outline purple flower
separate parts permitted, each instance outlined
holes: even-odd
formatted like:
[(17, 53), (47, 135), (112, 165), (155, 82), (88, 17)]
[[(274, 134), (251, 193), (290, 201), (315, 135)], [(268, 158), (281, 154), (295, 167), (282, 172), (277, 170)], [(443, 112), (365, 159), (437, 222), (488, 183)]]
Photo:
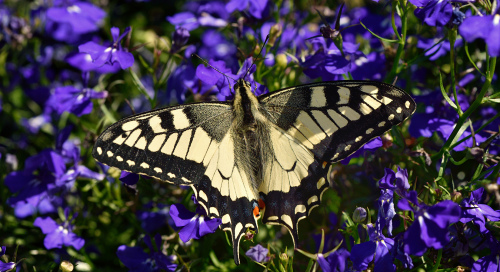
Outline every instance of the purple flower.
[(150, 202), (144, 206), (144, 210), (138, 211), (136, 215), (141, 221), (141, 226), (146, 232), (151, 233), (160, 228), (164, 227), (166, 223), (173, 225), (173, 221), (170, 217), (169, 213), (170, 205), (157, 204)]
[(248, 8), (248, 12), (254, 17), (258, 19), (262, 19), (262, 14), (264, 11), (268, 3), (268, 0), (232, 0), (226, 4), (226, 10), (230, 13), (236, 10), (242, 11)]
[(384, 145), (383, 144), (381, 137), (376, 137), (368, 142), (359, 149), (357, 150), (352, 154), (348, 156), (348, 157), (341, 161), (341, 163), (346, 165), (349, 164), (350, 160), (353, 158), (359, 157), (365, 153), (365, 151), (373, 152)]
[[(447, 40), (445, 40), (439, 44), (435, 44), (441, 39), (437, 38), (426, 39), (424, 38), (419, 38), (417, 43), (417, 47), (428, 51), (425, 52), (425, 56), (429, 56), (429, 60), (433, 61), (437, 59), (442, 56), (446, 55), (450, 50), (450, 42)], [(463, 41), (464, 40), (460, 39), (455, 42), (455, 47), (458, 47), (462, 45)]]
[[(3, 272), (8, 271), (15, 268), (16, 267), (16, 263), (12, 262), (9, 262), (5, 263), (2, 261), (0, 261), (0, 272)], [(1, 246), (0, 249), (0, 257), (4, 255), (5, 255), (6, 251), (6, 247), (5, 246)]]
[(266, 248), (265, 248), (259, 244), (255, 245), (257, 246), (252, 247), (247, 251), (246, 251), (245, 255), (256, 262), (263, 262), (268, 260), (268, 259), (267, 255), (269, 250)]
[(499, 267), (499, 265), (498, 261), (500, 257), (500, 244), (498, 240), (494, 237), (492, 235), (488, 235), (487, 237), (488, 247), (490, 250), (491, 254), (478, 259), (472, 266), (472, 272), (493, 271), (498, 271)]
[(205, 59), (224, 60), (228, 67), (236, 69), (238, 65), (238, 63), (234, 56), (237, 52), (237, 48), (233, 42), (228, 41), (226, 37), (219, 31), (210, 29), (204, 32), (201, 37), (202, 45), (198, 51), (200, 56)]
[[(219, 218), (208, 219), (202, 207), (198, 205), (196, 209), (196, 214), (188, 210), (181, 204), (172, 204), (169, 213), (177, 227), (184, 227), (179, 231), (179, 236), (182, 241), (186, 243), (191, 239), (199, 239), (203, 236), (210, 233), (214, 233), (221, 223), (221, 219)], [(193, 194), (192, 199), (196, 205), (197, 202)]]
[(57, 1), (62, 5), (54, 7), (48, 9), (46, 15), (47, 19), (46, 26), (46, 31), (51, 34), (54, 39), (61, 41), (75, 41), (78, 37), (80, 35), (93, 32), (99, 29), (99, 24), (106, 15), (104, 11), (90, 3), (76, 1)]
[(393, 191), (395, 191), (398, 195), (402, 197), (406, 197), (408, 190), (410, 187), (408, 179), (408, 173), (406, 169), (401, 169), (398, 165), (398, 169), (397, 173), (388, 168), (385, 168), (385, 175), (379, 180), (379, 185), (381, 189), (387, 189)]
[(173, 71), (169, 78), (167, 82), (167, 91), (168, 95), (175, 97), (179, 103), (184, 103), (186, 99), (186, 93), (190, 90), (196, 95), (201, 95), (213, 88), (207, 84), (199, 84), (199, 81), (196, 76), (196, 71), (194, 67), (190, 64), (182, 63)]
[(304, 73), (312, 79), (320, 77), (324, 81), (341, 79), (341, 75), (346, 74), (351, 70), (353, 64), (357, 58), (363, 56), (362, 52), (357, 51), (359, 45), (347, 42), (343, 42), (343, 51), (345, 55), (350, 55), (349, 60), (344, 57), (339, 49), (338, 50), (334, 43), (328, 40), (328, 47), (323, 39), (316, 38), (312, 40), (313, 42), (313, 46), (316, 51), (313, 55), (306, 57), (305, 61), (300, 64), (304, 69)]
[(351, 256), (351, 253), (344, 248), (338, 248), (335, 252), (331, 253), (325, 258), (324, 254), (321, 253), (317, 254), (317, 261), (322, 270), (326, 272), (341, 272), (346, 271), (348, 258)]
[(462, 223), (466, 223), (472, 221), (480, 228), (480, 232), (484, 234), (484, 233), (488, 231), (486, 227), (485, 217), (492, 221), (500, 221), (500, 211), (495, 211), (489, 206), (485, 204), (479, 204), (482, 198), (484, 191), (482, 187), (472, 192), (469, 199), (464, 199), (461, 204), (462, 208), (463, 207), (460, 220)]
[[(453, 223), (458, 222), (461, 209), (457, 204), (449, 200), (442, 201), (432, 206), (418, 203), (417, 194), (415, 191), (411, 191), (406, 198), (401, 199), (398, 203), (398, 209), (414, 212), (414, 222), (404, 234), (404, 251), (409, 254), (421, 256), (425, 253), (428, 247), (432, 247), (436, 249), (441, 249), (450, 241), (448, 227)], [(415, 205), (412, 208), (408, 199)]]
[(453, 12), (453, 8), (451, 4), (446, 0), (410, 0), (411, 3), (418, 7), (415, 11), (415, 16), (427, 24), (431, 26), (444, 26), (450, 21)]
[(130, 247), (123, 245), (119, 246), (116, 253), (119, 258), (126, 267), (131, 271), (157, 272), (164, 271), (175, 271), (178, 265), (173, 263), (175, 257), (164, 255), (161, 246), (162, 244), (161, 237), (158, 233), (155, 237), (156, 251), (153, 246), (149, 235), (145, 235), (143, 240), (149, 248), (149, 253), (144, 252), (143, 248), (137, 247)]
[(190, 34), (188, 30), (182, 27), (178, 27), (173, 33), (172, 42), (172, 47), (170, 51), (175, 53), (176, 52), (180, 50), (182, 46), (184, 46), (187, 42), (190, 36)]
[(466, 18), (463, 22), (459, 27), (459, 33), (467, 42), (471, 42), (478, 38), (483, 39), (487, 45), (488, 52), (492, 57), (496, 57), (500, 56), (500, 8), (497, 9), (494, 15), (474, 16)]
[(367, 224), (370, 241), (354, 245), (351, 251), (351, 255), (350, 257), (356, 270), (365, 270), (370, 262), (374, 260), (374, 271), (395, 271), (396, 266), (393, 263), (393, 258), (391, 251), (394, 245), (394, 240), (390, 238), (385, 237), (377, 225), (373, 226), (373, 224)]
[(85, 243), (85, 240), (73, 233), (73, 227), (68, 220), (61, 224), (57, 224), (53, 219), (49, 217), (45, 218), (37, 217), (34, 222), (34, 226), (39, 227), (46, 236), (44, 240), (44, 245), (46, 249), (61, 248), (64, 246), (73, 246), (77, 250), (81, 249)]
[(122, 182), (129, 186), (131, 186), (136, 185), (139, 180), (139, 175), (137, 174), (125, 171), (121, 171), (121, 173), (119, 179)]
[[(69, 136), (72, 126), (68, 126), (57, 134), (56, 143), (56, 149), (48, 149), (42, 150), (39, 154), (29, 157), (25, 162), (25, 169), (12, 172), (7, 175), (5, 179), (5, 184), (14, 195), (7, 200), (8, 204), (16, 208), (15, 214), (19, 217), (26, 217), (38, 211), (42, 213), (54, 212), (62, 203), (57, 193), (66, 193), (69, 189), (73, 187), (75, 179), (80, 176), (100, 180), (104, 178), (103, 174), (96, 173), (83, 166), (77, 164), (80, 160), (80, 149), (71, 140), (67, 140)], [(73, 164), (69, 168), (65, 164)]]
[(91, 41), (86, 43), (79, 46), (79, 52), (89, 54), (97, 68), (106, 65), (112, 66), (116, 63), (120, 64), (121, 69), (126, 69), (132, 66), (134, 62), (134, 58), (131, 53), (122, 48), (121, 44), (121, 40), (131, 31), (131, 27), (127, 27), (122, 35), (120, 35), (120, 30), (116, 27), (111, 27), (111, 33), (113, 38), (113, 42), (112, 46), (108, 47), (103, 46)]
[(219, 1), (203, 2), (193, 2), (187, 2), (185, 9), (189, 10), (189, 11), (178, 13), (173, 16), (168, 16), (167, 19), (169, 22), (177, 27), (183, 27), (190, 31), (194, 30), (200, 26), (217, 27), (223, 27), (228, 24), (229, 14), (226, 10), (224, 3)]
[[(232, 74), (230, 69), (226, 67), (225, 63), (222, 61), (216, 61), (210, 60), (209, 63), (212, 67), (207, 67), (202, 64), (199, 65), (196, 70), (196, 74), (200, 80), (210, 86), (215, 84), (219, 90), (218, 96), (219, 100), (223, 101), (232, 98), (232, 94), (230, 90), (232, 87), (233, 82), (228, 81), (231, 79), (237, 80), (243, 78), (250, 83), (252, 89), (257, 96), (267, 92), (267, 89), (262, 85), (255, 81), (252, 74), (255, 70), (255, 66), (250, 67), (252, 64), (252, 58), (248, 58), (244, 63), (237, 75)], [(213, 67), (220, 71), (219, 72), (212, 68)]]
[(61, 114), (64, 112), (69, 112), (74, 114), (79, 117), (91, 113), (93, 105), (91, 99), (101, 99), (106, 98), (108, 94), (107, 91), (96, 92), (93, 89), (87, 88), (80, 89), (73, 86), (63, 86), (55, 89), (53, 102), (55, 103), (53, 106), (57, 113)]

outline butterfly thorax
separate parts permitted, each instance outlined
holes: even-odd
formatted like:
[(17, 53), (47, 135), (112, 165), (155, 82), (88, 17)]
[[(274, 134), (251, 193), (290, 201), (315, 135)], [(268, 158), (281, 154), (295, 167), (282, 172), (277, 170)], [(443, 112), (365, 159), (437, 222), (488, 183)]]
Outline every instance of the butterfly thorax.
[(235, 151), (242, 155), (237, 162), (239, 165), (249, 176), (256, 194), (258, 195), (257, 189), (262, 182), (263, 178), (263, 166), (269, 159), (272, 148), (270, 145), (267, 120), (262, 114), (259, 102), (257, 98), (253, 93), (249, 82), (239, 79), (234, 86), (235, 94), (235, 98), (233, 102), (233, 117), (234, 115), (233, 127), (236, 135), (233, 136)]

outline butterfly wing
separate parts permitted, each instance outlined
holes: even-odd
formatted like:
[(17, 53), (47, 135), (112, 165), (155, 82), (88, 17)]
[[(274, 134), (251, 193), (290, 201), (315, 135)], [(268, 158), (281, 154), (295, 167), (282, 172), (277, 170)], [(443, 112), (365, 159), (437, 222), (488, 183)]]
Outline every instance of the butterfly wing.
[(199, 203), (210, 217), (221, 218), (222, 223), (221, 228), (232, 233), (235, 261), (239, 264), (239, 242), (248, 227), (257, 230), (257, 221), (253, 214), (253, 207), (258, 204), (256, 192), (252, 189), (246, 173), (237, 166), (231, 129), (233, 115), (232, 106), (228, 103), (199, 103), (161, 109), (128, 117), (117, 122), (104, 131), (94, 146), (93, 155), (99, 162), (124, 170), (149, 176), (174, 184), (191, 186)]
[(358, 81), (338, 81), (304, 85), (285, 89), (259, 97), (260, 104), (264, 114), (269, 120), (272, 128), (270, 130), (272, 145), (274, 149), (274, 160), (266, 168), (264, 180), (259, 189), (260, 193), (266, 204), (263, 222), (271, 224), (281, 224), (288, 228), (295, 242), (297, 238), (298, 221), (304, 218), (320, 203), (322, 194), (329, 186), (327, 176), (329, 163), (344, 159), (372, 139), (382, 134), (411, 115), (415, 109), (415, 104), (412, 98), (402, 90), (390, 85), (378, 82)]

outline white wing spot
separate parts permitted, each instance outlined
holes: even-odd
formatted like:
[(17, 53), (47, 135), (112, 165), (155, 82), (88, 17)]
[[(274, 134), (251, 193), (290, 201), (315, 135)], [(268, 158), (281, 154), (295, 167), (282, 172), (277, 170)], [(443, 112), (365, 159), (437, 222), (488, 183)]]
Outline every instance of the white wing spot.
[(156, 135), (151, 142), (148, 147), (149, 150), (153, 152), (157, 152), (160, 149), (166, 138), (166, 134), (159, 134), (161, 135)]
[(317, 189), (320, 189), (325, 183), (325, 179), (323, 176), (322, 179), (321, 177), (317, 183)]
[(134, 166), (135, 164), (135, 162), (131, 160), (128, 160), (126, 161), (129, 166)]
[(317, 86), (319, 87), (312, 87), (312, 92), (310, 106), (313, 107), (325, 107), (327, 102), (326, 99), (324, 91), (325, 87), (321, 86)]
[(155, 171), (158, 173), (162, 173), (162, 169), (158, 167), (155, 167), (154, 170)]
[(134, 129), (138, 126), (139, 126), (139, 122), (137, 121), (129, 121), (129, 122), (122, 124), (121, 129), (122, 127), (122, 130), (126, 131), (130, 131)]
[(111, 157), (115, 154), (113, 152), (108, 150), (107, 152), (107, 156), (110, 157)]
[(350, 90), (348, 88), (344, 87), (339, 87), (338, 91), (339, 97), (339, 102), (338, 100), (337, 104), (345, 104), (349, 103), (350, 94)]
[(406, 101), (405, 103), (405, 107), (408, 109), (409, 109), (411, 104), (410, 101)]
[(122, 162), (123, 160), (124, 159), (120, 156), (117, 156), (116, 159), (117, 161)]
[(166, 142), (163, 146), (161, 150), (162, 153), (169, 155), (171, 155), (176, 143), (178, 135), (177, 133), (172, 133), (168, 138)]
[(363, 101), (376, 110), (377, 109), (382, 105), (381, 103), (375, 100), (375, 99), (368, 95), (363, 95), (361, 96), (363, 100)]
[(359, 108), (362, 114), (367, 115), (371, 113), (372, 112), (372, 108), (370, 108), (367, 104), (363, 103), (361, 103)]
[(167, 172), (167, 176), (170, 178), (176, 178), (176, 175), (172, 173), (169, 172), (168, 174)]
[(339, 108), (340, 113), (345, 116), (352, 121), (358, 120), (360, 118), (360, 114), (355, 111), (351, 108), (346, 106)]
[(394, 119), (395, 115), (394, 114), (390, 114), (392, 115), (389, 115), (388, 120), (390, 121)]
[(332, 160), (336, 159), (339, 155), (339, 153), (336, 153), (332, 158)]
[(370, 134), (375, 130), (372, 128), (370, 128), (366, 130), (366, 134)]
[(175, 149), (173, 153), (173, 155), (179, 157), (183, 159), (186, 157), (188, 150), (191, 138), (191, 134), (192, 130), (187, 130), (182, 133), (180, 138), (175, 147)]
[(143, 162), (139, 165), (143, 168), (148, 169), (150, 167), (149, 164), (148, 164), (144, 162)]
[(399, 106), (396, 110), (396, 111), (398, 114), (402, 113), (402, 108), (400, 107)]
[(192, 182), (188, 179), (184, 177), (180, 178), (185, 182), (187, 183), (191, 183)]
[(378, 127), (382, 127), (385, 126), (386, 122), (384, 121), (383, 121), (379, 123), (378, 126)]
[(130, 133), (131, 132), (126, 132), (117, 137), (113, 140), (113, 143), (120, 145), (123, 144), (126, 139)]
[(97, 149), (96, 149), (98, 154), (101, 155), (102, 155), (102, 151), (103, 152), (101, 147), (97, 147)]
[(163, 128), (161, 125), (162, 119), (158, 116), (157, 115), (152, 117), (149, 120), (149, 124), (154, 133), (164, 133), (168, 131), (168, 130)]
[(139, 149), (144, 150), (146, 148), (147, 142), (145, 137), (143, 136), (139, 138), (139, 139), (134, 146)]
[(355, 142), (357, 142), (361, 141), (363, 137), (362, 136), (358, 136), (355, 140)]
[(384, 103), (386, 105), (390, 104), (393, 100), (387, 97), (383, 97), (381, 100), (383, 104)]
[(190, 122), (186, 115), (183, 113), (182, 109), (175, 109), (177, 110), (173, 110), (169, 113), (171, 113), (173, 118), (173, 122), (175, 129), (180, 130), (188, 128), (190, 126)]
[(141, 131), (142, 130), (138, 129), (134, 131), (130, 134), (130, 135), (125, 142), (125, 144), (131, 147), (135, 144), (141, 133)]
[(270, 221), (277, 221), (279, 219), (278, 216), (269, 216), (268, 219)]
[(348, 145), (343, 149), (346, 151), (350, 150), (351, 146), (352, 145)]
[(372, 85), (362, 85), (361, 87), (361, 91), (362, 91), (369, 94), (377, 94), (378, 92), (378, 88), (376, 86)]
[(306, 211), (306, 206), (301, 204), (302, 205), (298, 205), (295, 207), (295, 211), (296, 215), (298, 213), (305, 213)]
[(307, 200), (308, 205), (312, 205), (311, 204), (318, 201), (318, 197), (314, 195), (315, 196), (311, 196), (308, 200), (308, 202)]
[(348, 120), (346, 119), (335, 111), (330, 109), (326, 111), (333, 120), (340, 128), (344, 127), (348, 124)]
[(201, 191), (201, 189), (198, 193), (198, 197), (199, 197), (205, 201), (209, 202), (208, 201), (208, 198), (204, 191)]
[(218, 208), (212, 207), (211, 206), (209, 210), (210, 214), (216, 214), (214, 215), (219, 216), (219, 211), (216, 209)]
[(289, 226), (293, 229), (293, 227), (294, 227), (290, 216), (286, 214), (283, 214), (281, 217), (282, 220)]
[(221, 218), (222, 224), (226, 224), (231, 223), (230, 215), (228, 214), (226, 214)]
[(235, 227), (235, 234), (239, 234), (243, 228), (243, 226), (241, 222), (238, 222)]

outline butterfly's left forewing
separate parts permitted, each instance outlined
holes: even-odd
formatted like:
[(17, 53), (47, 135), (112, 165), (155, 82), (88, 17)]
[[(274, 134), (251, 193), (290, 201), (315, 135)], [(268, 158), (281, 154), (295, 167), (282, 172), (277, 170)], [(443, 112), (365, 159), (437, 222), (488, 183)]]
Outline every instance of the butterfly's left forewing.
[(128, 117), (112, 125), (101, 134), (94, 146), (93, 155), (99, 162), (124, 170), (157, 178), (174, 184), (191, 186), (199, 203), (210, 217), (221, 218), (221, 228), (232, 233), (235, 262), (239, 264), (239, 243), (247, 228), (257, 229), (256, 217), (253, 216), (253, 208), (258, 205), (258, 197), (252, 188), (247, 173), (238, 165), (235, 150), (233, 127), (233, 109), (230, 104), (213, 102), (183, 105), (156, 110)]

